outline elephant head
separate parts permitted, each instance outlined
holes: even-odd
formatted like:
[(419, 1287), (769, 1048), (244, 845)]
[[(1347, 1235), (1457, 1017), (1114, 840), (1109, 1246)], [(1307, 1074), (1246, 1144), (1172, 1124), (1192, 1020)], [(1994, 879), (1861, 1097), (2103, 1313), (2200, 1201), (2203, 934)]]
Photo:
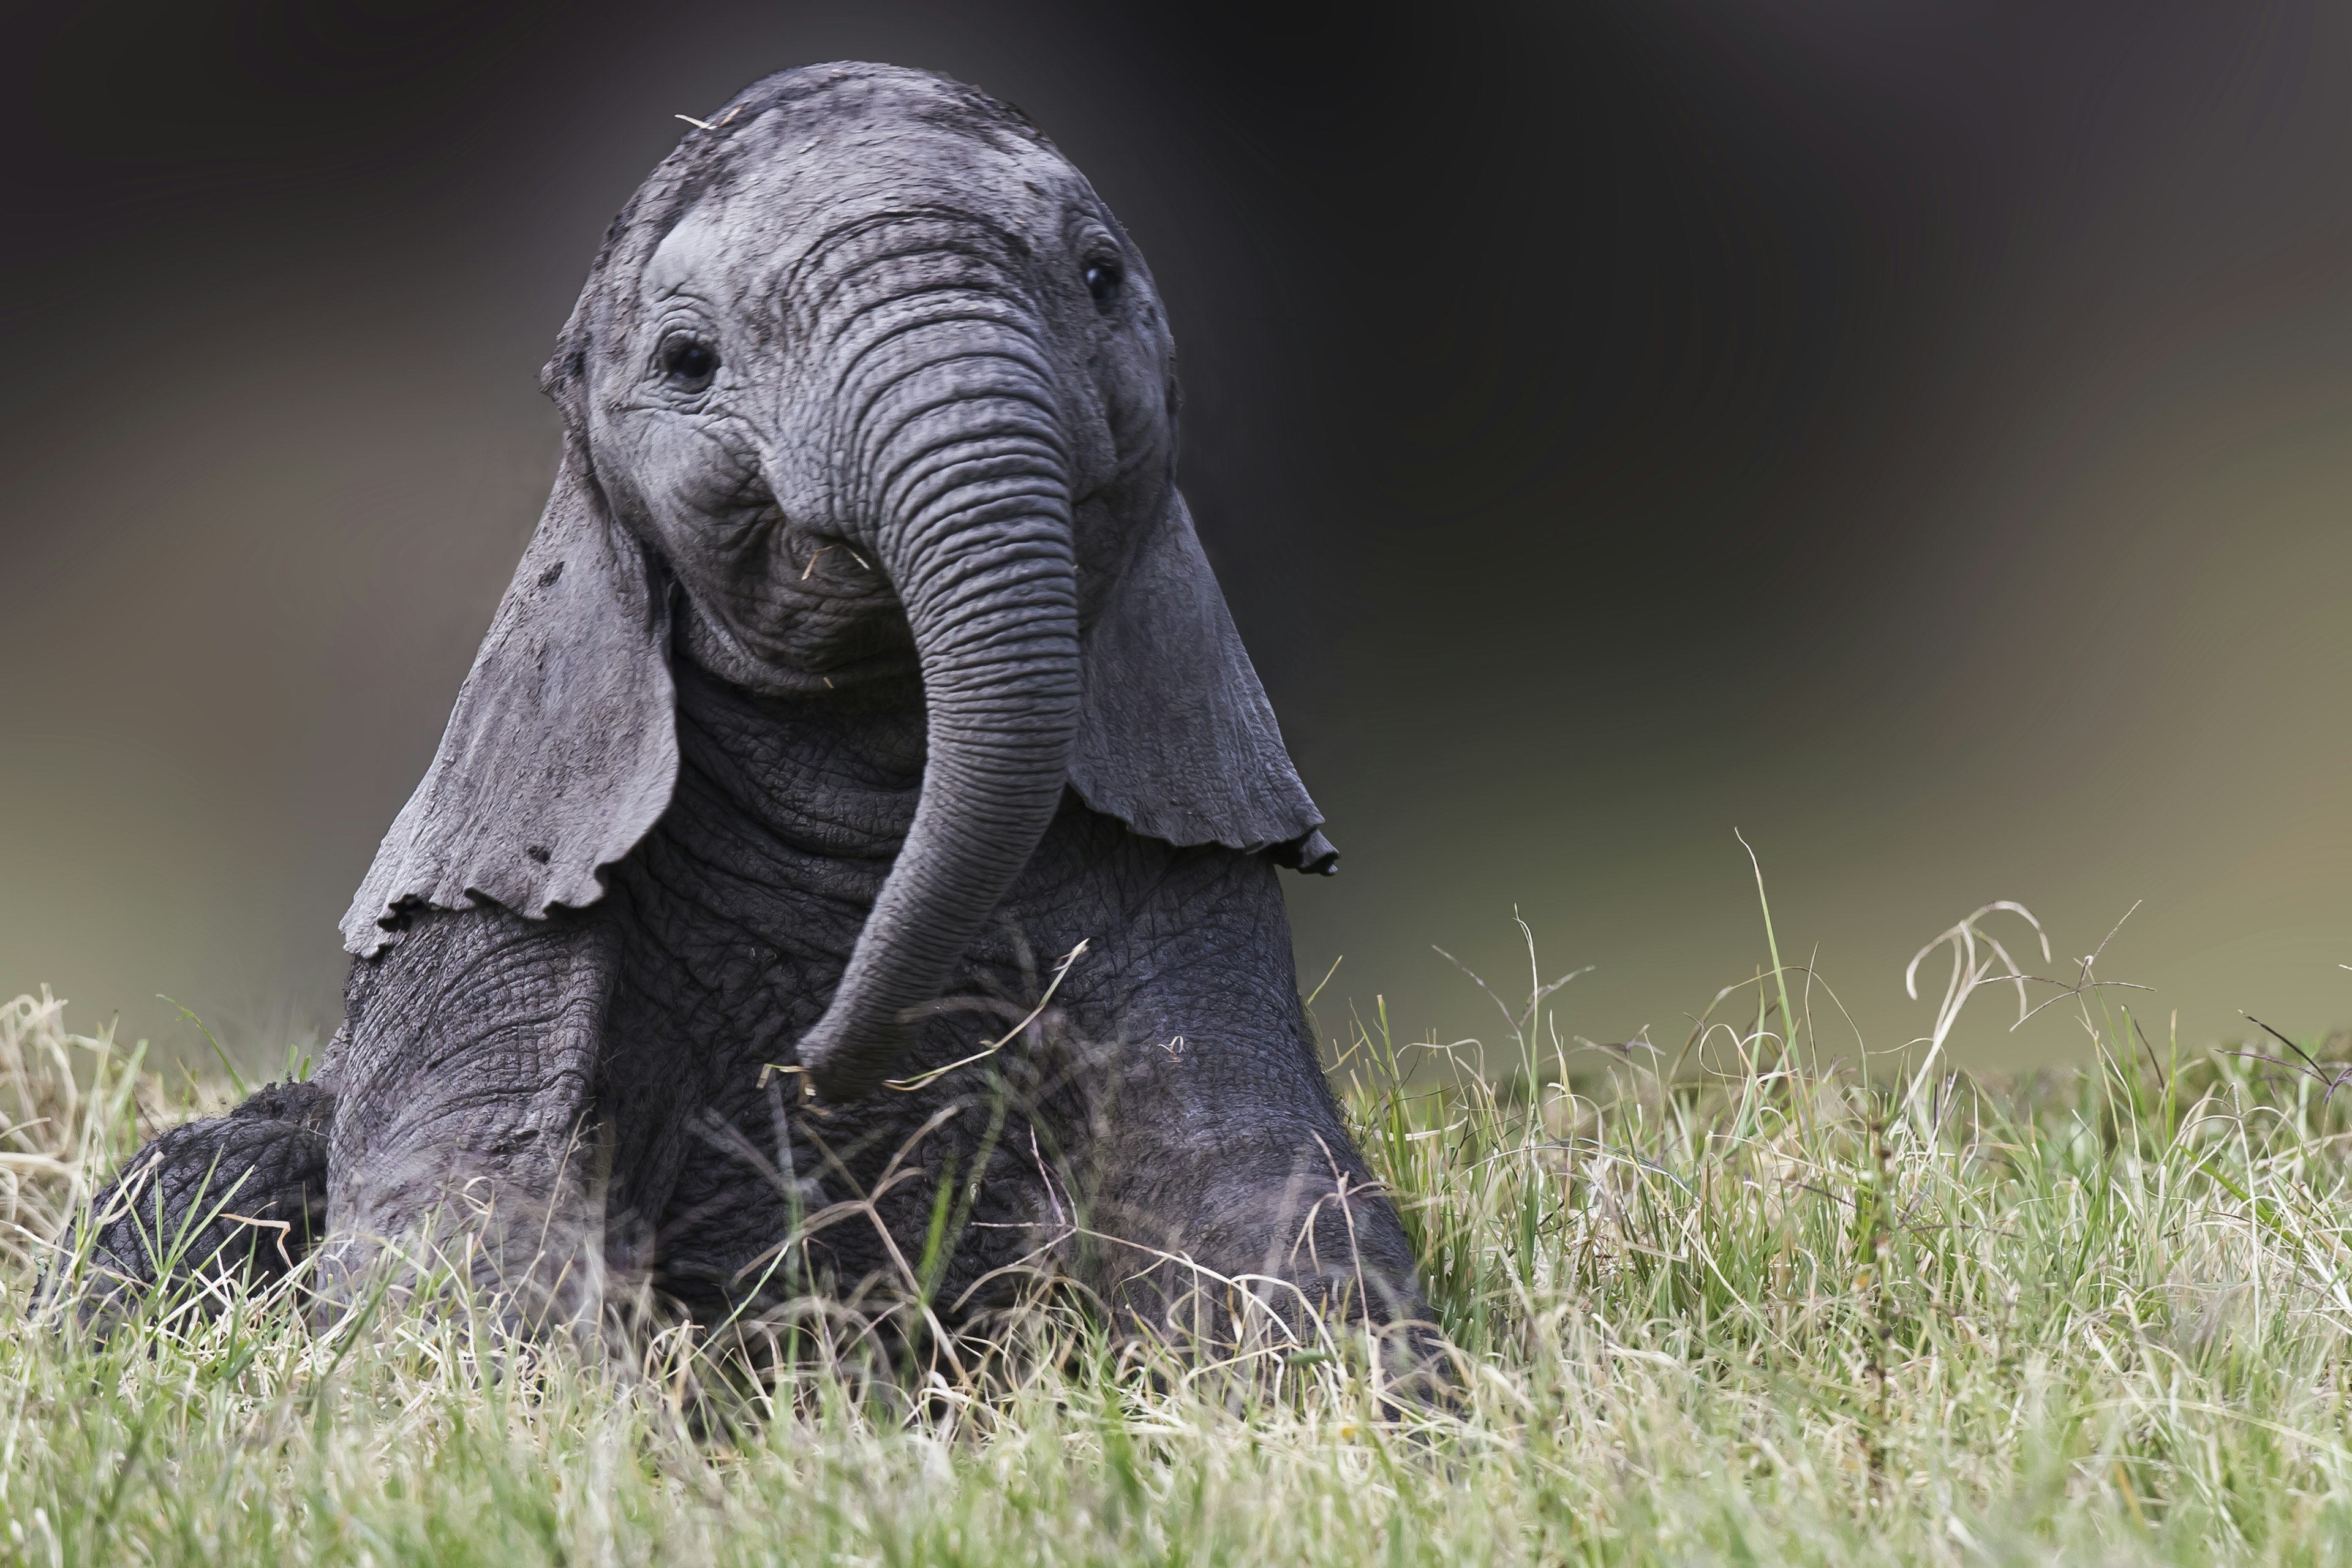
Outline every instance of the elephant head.
[(353, 953), (378, 952), (415, 909), (494, 901), (531, 919), (600, 898), (599, 869), (624, 858), (667, 806), (678, 767), (669, 660), (680, 657), (752, 690), (807, 696), (919, 685), (929, 742), (919, 805), (826, 1012), (799, 1046), (802, 1061), (829, 1098), (867, 1093), (892, 1070), (911, 1026), (1027, 859), (1067, 788), (1140, 832), (1183, 845), (1218, 843), (1320, 871), (1334, 860), (1173, 486), (1176, 392), (1166, 319), (1144, 260), (1089, 184), (1019, 112), (971, 89), (919, 71), (846, 63), (804, 68), (762, 80), (688, 136), (615, 220), (544, 377), (566, 420), (565, 458), (546, 512), (465, 685), (433, 766), (393, 826), (342, 927)]

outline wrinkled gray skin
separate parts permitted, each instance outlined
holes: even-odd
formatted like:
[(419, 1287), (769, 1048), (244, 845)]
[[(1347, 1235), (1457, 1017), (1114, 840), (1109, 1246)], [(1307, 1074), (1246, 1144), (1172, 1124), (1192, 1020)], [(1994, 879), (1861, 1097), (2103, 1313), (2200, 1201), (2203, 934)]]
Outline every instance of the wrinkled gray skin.
[[(1275, 865), (1324, 871), (1333, 859), (1173, 488), (1176, 395), (1166, 321), (1144, 262), (1087, 183), (1013, 110), (933, 75), (856, 64), (806, 68), (763, 80), (686, 139), (615, 221), (546, 376), (568, 424), (563, 471), (424, 782), (392, 829), (344, 926), (354, 954), (345, 1020), (319, 1078), (160, 1139), (101, 1205), (98, 1249), (136, 1285), (156, 1271), (135, 1231), (186, 1222), (203, 1188), (244, 1215), (292, 1221), (291, 1255), (323, 1230), (330, 1279), (365, 1262), (379, 1239), (480, 1224), (486, 1281), (572, 1313), (628, 1280), (705, 1321), (812, 1286), (904, 1285), (938, 1219), (948, 1245), (929, 1294), (949, 1319), (1003, 1300), (1020, 1260), (1053, 1258), (1123, 1315), (1202, 1326), (1199, 1265), (1287, 1307), (1333, 1300), (1386, 1321), (1421, 1315), (1405, 1236), (1344, 1131), (1304, 1023)], [(223, 1220), (192, 1247), (263, 1274), (282, 1267), (273, 1238)], [(772, 1267), (793, 1226), (872, 1195), (880, 1223), (855, 1212), (814, 1232), (814, 1281)], [(1040, 1017), (995, 1055), (903, 1089), (1018, 1025), (1080, 941), (1088, 944)]]

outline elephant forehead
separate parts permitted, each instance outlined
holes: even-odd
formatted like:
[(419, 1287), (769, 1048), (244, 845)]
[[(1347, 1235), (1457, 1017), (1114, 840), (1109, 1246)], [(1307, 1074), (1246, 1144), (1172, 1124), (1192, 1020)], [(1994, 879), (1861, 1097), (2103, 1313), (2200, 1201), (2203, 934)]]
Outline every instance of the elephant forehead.
[(654, 247), (639, 273), (637, 296), (649, 306), (681, 296), (755, 310), (780, 302), (787, 292), (816, 287), (816, 277), (849, 258), (837, 254), (845, 243), (853, 252), (867, 250), (878, 222), (903, 237), (928, 223), (941, 239), (957, 231), (967, 217), (1030, 255), (1049, 249), (1062, 225), (1034, 184), (943, 177), (934, 166), (910, 175), (903, 170), (868, 169), (864, 177), (826, 180), (818, 195), (783, 181), (772, 188), (740, 187), (687, 212)]
[(647, 259), (642, 275), (641, 292), (648, 300), (660, 300), (683, 292), (698, 292), (708, 289), (710, 281), (730, 270), (730, 236), (723, 214), (698, 208), (669, 230)]
[(715, 181), (656, 246), (647, 269), (648, 283), (667, 288), (695, 269), (718, 264), (757, 273), (790, 268), (828, 238), (879, 217), (918, 213), (966, 216), (1038, 247), (1061, 231), (1063, 213), (1087, 190), (1075, 170), (1048, 147), (975, 138), (936, 124), (902, 119), (842, 119), (774, 111), (786, 123), (746, 128), (724, 180)]

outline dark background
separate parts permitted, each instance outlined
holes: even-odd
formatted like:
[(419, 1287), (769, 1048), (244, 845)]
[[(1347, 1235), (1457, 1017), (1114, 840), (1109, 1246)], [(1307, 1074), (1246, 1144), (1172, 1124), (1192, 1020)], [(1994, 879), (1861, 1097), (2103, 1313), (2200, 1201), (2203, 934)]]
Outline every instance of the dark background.
[[(1912, 950), (1980, 901), (2021, 899), (2052, 924), (2063, 966), (2143, 899), (2104, 962), (2195, 1045), (2243, 1029), (2241, 1006), (2300, 1034), (2352, 1020), (2352, 749), (2342, 702), (2352, 650), (2352, 41), (2341, 6), (1856, 0), (1637, 0), (1516, 10), (875, 4), (302, 5), (254, 3), (41, 6), (9, 19), (0, 87), (9, 214), (0, 288), (0, 995), (48, 981), (91, 1021), (187, 1045), (156, 992), (188, 1002), (253, 1055), (336, 1016), (337, 915), (424, 762), (553, 472), (557, 424), (534, 379), (608, 218), (683, 128), (771, 68), (842, 57), (939, 68), (1020, 103), (1089, 174), (1150, 257), (1175, 320), (1188, 397), (1183, 479), (1237, 616), (1347, 861), (1336, 880), (1289, 885), (1307, 980), (1346, 954), (1319, 1007), (1328, 1034), (1381, 994), (1402, 1033), (1484, 1031), (1493, 1013), (1428, 945), (1517, 976), (1519, 910), (1551, 971), (1598, 964), (1562, 997), (1562, 1033), (1667, 1036), (1765, 952), (1738, 826), (1760, 850), (1790, 957), (1812, 951), (1874, 1047), (1926, 1028), (1899, 980)], [(2008, 1037), (1989, 1006), (1966, 1047), (1987, 1064), (2074, 1053), (2081, 1030), (2051, 1018)]]

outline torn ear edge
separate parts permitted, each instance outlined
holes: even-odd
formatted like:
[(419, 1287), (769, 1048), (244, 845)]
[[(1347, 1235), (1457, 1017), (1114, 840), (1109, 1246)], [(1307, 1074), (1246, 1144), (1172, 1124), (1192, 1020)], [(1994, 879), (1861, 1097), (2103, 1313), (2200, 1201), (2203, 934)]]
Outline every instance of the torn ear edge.
[(1271, 847), (1265, 853), (1276, 864), (1305, 874), (1329, 876), (1336, 873), (1339, 853), (1318, 828), (1295, 839)]
[(1102, 612), (1081, 633), (1081, 725), (1070, 780), (1088, 805), (1123, 820), (1138, 832), (1181, 846), (1222, 844), (1301, 871), (1329, 875), (1339, 858), (1284, 745), (1278, 724), (1240, 638), (1181, 495), (1171, 486), (1166, 505), (1152, 521)]
[(545, 918), (555, 907), (585, 908), (604, 896), (601, 869), (624, 858), (666, 811), (677, 774), (674, 687), (668, 663), (667, 581), (642, 546), (614, 521), (576, 436), (571, 436), (548, 504), (459, 694), (431, 765), (389, 830), (341, 925), (346, 950), (365, 957), (380, 952), (417, 908), (457, 910), (492, 901), (529, 919)]

